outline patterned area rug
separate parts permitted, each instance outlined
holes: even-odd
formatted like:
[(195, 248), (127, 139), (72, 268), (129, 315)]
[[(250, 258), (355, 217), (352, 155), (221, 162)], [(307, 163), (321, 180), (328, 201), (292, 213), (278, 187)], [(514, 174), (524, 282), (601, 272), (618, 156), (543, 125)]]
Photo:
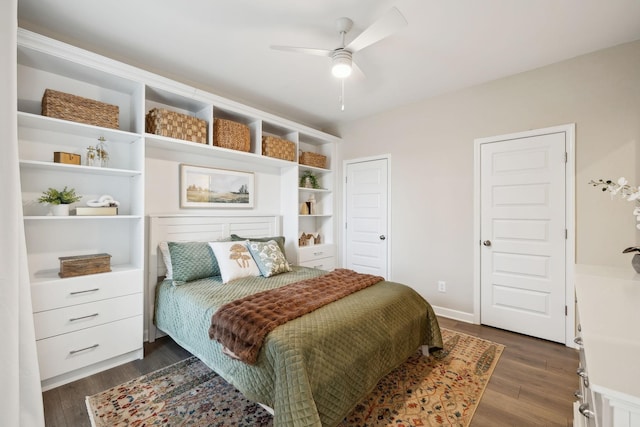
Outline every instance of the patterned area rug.
[[(504, 346), (467, 335), (442, 329), (445, 349), (425, 358), (418, 352), (398, 368), (382, 379), (366, 399), (356, 406), (353, 412), (341, 423), (339, 427), (376, 426), (412, 427), (417, 426), (468, 426)], [(237, 390), (219, 377), (195, 357), (190, 358), (87, 398), (87, 406), (93, 427), (134, 426), (271, 426), (273, 418), (262, 407), (245, 399)]]

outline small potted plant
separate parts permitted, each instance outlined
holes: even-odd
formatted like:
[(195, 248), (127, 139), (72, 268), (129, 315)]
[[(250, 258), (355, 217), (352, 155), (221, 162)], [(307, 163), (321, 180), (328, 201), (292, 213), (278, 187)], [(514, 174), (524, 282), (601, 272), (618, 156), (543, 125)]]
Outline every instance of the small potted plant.
[(39, 203), (49, 204), (50, 206), (51, 215), (58, 216), (64, 216), (69, 215), (69, 205), (80, 200), (82, 196), (77, 195), (74, 188), (68, 189), (66, 185), (62, 191), (52, 188), (48, 188), (48, 190), (44, 191), (38, 200)]
[(302, 188), (308, 188), (319, 189), (320, 187), (319, 182), (318, 184), (317, 177), (311, 171), (307, 170), (305, 171), (304, 171), (300, 178), (299, 185)]

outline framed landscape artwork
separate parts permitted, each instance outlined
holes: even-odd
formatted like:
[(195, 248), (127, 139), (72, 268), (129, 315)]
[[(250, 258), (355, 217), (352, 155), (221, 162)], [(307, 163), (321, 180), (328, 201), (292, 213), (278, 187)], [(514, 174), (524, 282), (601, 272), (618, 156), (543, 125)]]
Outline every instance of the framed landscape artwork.
[(254, 208), (254, 174), (252, 173), (187, 165), (180, 164), (180, 207), (185, 208)]

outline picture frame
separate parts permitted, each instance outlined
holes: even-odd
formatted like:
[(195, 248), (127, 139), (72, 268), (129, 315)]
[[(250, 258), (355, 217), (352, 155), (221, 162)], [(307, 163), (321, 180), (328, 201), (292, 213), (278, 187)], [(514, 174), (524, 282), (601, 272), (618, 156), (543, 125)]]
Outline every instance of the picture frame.
[(254, 173), (181, 164), (180, 169), (180, 208), (254, 208), (254, 190), (255, 180)]

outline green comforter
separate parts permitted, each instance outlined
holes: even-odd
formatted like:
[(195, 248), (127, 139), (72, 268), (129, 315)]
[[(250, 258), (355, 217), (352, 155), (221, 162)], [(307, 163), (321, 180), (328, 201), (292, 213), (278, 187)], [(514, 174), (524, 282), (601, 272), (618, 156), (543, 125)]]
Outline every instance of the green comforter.
[(242, 279), (223, 285), (219, 277), (198, 280), (174, 287), (169, 280), (157, 286), (155, 321), (158, 328), (167, 333), (180, 345), (202, 360), (222, 377), (237, 388), (248, 398), (274, 408), (274, 426), (335, 426), (374, 388), (378, 380), (406, 360), (421, 345), (427, 345), (431, 348), (441, 348), (442, 342), (437, 320), (430, 305), (411, 288), (397, 283), (383, 281), (276, 328), (268, 335), (255, 365), (248, 365), (223, 354), (220, 344), (209, 339), (208, 332), (212, 315), (221, 305), (247, 295), (324, 274), (323, 271), (293, 266), (294, 271), (269, 278), (257, 277)]

